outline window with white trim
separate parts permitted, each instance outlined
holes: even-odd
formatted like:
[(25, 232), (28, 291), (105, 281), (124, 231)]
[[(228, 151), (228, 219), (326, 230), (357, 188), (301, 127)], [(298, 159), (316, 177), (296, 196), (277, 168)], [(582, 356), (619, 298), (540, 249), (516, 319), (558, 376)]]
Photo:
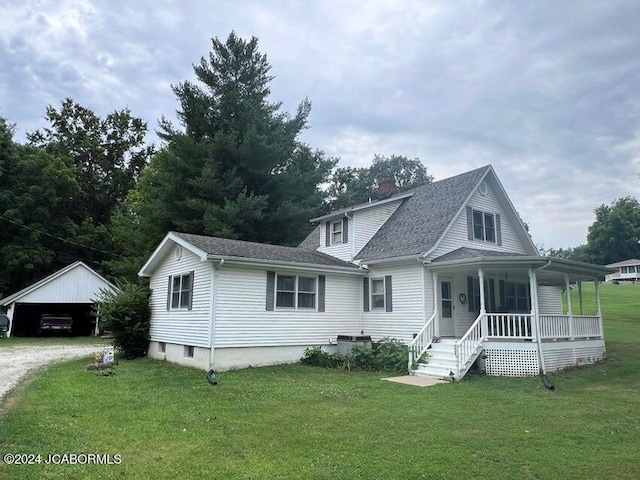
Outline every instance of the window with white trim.
[(472, 215), (473, 223), (473, 235), (475, 240), (479, 240), (496, 243), (496, 238), (495, 215), (491, 213), (488, 213), (473, 209)]
[(193, 286), (191, 280), (193, 275), (189, 274), (172, 276), (171, 281), (171, 290), (170, 295), (171, 301), (170, 303), (171, 309), (178, 309), (189, 308), (192, 290)]
[(331, 231), (331, 245), (343, 243), (343, 223), (341, 219), (340, 221), (332, 222), (331, 225), (332, 230)]
[(371, 280), (371, 309), (385, 309), (385, 285), (384, 278), (375, 278)]
[(317, 277), (313, 277), (293, 275), (286, 275), (276, 274), (276, 297), (275, 306), (279, 308), (304, 309), (316, 309), (317, 287)]

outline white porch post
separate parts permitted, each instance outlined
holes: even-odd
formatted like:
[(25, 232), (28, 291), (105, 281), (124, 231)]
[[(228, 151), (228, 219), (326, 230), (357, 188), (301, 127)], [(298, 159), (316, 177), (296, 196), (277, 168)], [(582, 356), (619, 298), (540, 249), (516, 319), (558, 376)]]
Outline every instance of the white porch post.
[(434, 328), (434, 332), (436, 337), (440, 337), (440, 328), (439, 330), (440, 321), (439, 314), (437, 314), (439, 301), (438, 298), (438, 275), (436, 271), (432, 272), (433, 288), (433, 294), (434, 302), (433, 300), (434, 308), (434, 312), (436, 312), (436, 316), (434, 319), (435, 323)]
[(484, 284), (484, 273), (482, 268), (478, 268), (479, 287), (480, 299), (480, 315), (482, 316), (481, 323), (481, 331), (482, 337), (486, 340), (488, 337), (488, 321), (486, 313), (485, 297)]
[(528, 272), (530, 287), (531, 306), (531, 310), (532, 332), (533, 341), (536, 341), (538, 337), (538, 306), (537, 283), (537, 279), (534, 270), (529, 267)]
[(579, 280), (577, 281), (579, 300), (579, 307), (580, 315), (584, 315), (583, 300), (582, 282), (583, 281)]
[(599, 281), (596, 277), (594, 280), (595, 292), (596, 296), (597, 314), (599, 321), (599, 331), (601, 338), (604, 338), (603, 321), (601, 309), (600, 292), (599, 285)]
[(574, 339), (573, 331), (574, 331), (572, 307), (570, 289), (569, 274), (564, 274), (566, 292), (567, 302), (567, 314), (569, 318), (569, 335), (570, 341)]

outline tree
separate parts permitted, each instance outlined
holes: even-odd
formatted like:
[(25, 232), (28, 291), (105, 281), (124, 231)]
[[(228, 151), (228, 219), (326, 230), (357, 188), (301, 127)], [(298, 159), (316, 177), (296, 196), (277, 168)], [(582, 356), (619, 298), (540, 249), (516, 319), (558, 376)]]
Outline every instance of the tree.
[(49, 153), (68, 157), (81, 191), (76, 197), (73, 211), (78, 224), (89, 218), (94, 225), (103, 225), (107, 223), (112, 213), (123, 204), (129, 191), (135, 186), (138, 178), (153, 152), (154, 147), (145, 144), (147, 124), (139, 118), (132, 116), (130, 110), (124, 109), (110, 113), (105, 118), (101, 118), (89, 109), (68, 98), (62, 102), (60, 111), (49, 105), (46, 111), (46, 118), (52, 127), (38, 130), (27, 135), (30, 144), (35, 147), (46, 148)]
[(603, 204), (595, 209), (596, 220), (588, 229), (586, 253), (593, 262), (601, 264), (608, 264), (627, 259), (640, 257), (640, 204), (636, 198), (628, 196), (617, 200), (608, 205)]
[(265, 55), (259, 52), (257, 38), (245, 41), (232, 32), (225, 42), (215, 38), (208, 58), (203, 57), (194, 70), (198, 83), (187, 81), (172, 87), (182, 107), (177, 113), (182, 130), (162, 118), (160, 135), (168, 143), (153, 159), (143, 174), (137, 191), (135, 212), (143, 223), (143, 231), (147, 232), (150, 246), (155, 244), (169, 230), (174, 229), (188, 232), (272, 243), (295, 244), (304, 237), (309, 227), (308, 219), (321, 213), (324, 195), (319, 186), (326, 181), (336, 161), (300, 142), (297, 137), (306, 126), (310, 108), (309, 100), (302, 101), (295, 115), (281, 112), (281, 103), (270, 103), (271, 67)]
[(427, 174), (427, 169), (418, 158), (410, 159), (404, 156), (393, 155), (389, 157), (376, 154), (370, 167), (357, 168), (347, 167), (337, 169), (332, 176), (328, 192), (331, 199), (331, 208), (337, 209), (364, 202), (378, 198), (378, 183), (382, 180), (393, 179), (399, 192), (433, 182), (433, 177)]
[(13, 129), (4, 119), (0, 118), (0, 223), (2, 230), (0, 237), (0, 291), (6, 294), (24, 287), (28, 284), (77, 259), (81, 248), (64, 240), (76, 237), (80, 229), (70, 216), (80, 191), (74, 173), (63, 158), (36, 148), (19, 145), (13, 141)]

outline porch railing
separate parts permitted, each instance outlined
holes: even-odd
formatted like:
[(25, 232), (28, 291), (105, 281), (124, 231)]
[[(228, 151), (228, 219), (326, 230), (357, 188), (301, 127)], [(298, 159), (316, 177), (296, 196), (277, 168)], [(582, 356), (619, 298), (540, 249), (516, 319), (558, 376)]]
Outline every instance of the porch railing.
[(408, 369), (411, 370), (416, 362), (418, 361), (431, 345), (435, 334), (435, 322), (438, 315), (437, 309), (427, 321), (419, 332), (408, 345), (409, 356), (408, 363)]
[(495, 339), (517, 339), (522, 340), (533, 339), (532, 319), (532, 315), (528, 314), (497, 314), (489, 313), (487, 316), (487, 337)]
[(540, 334), (542, 339), (563, 339), (586, 338), (602, 337), (603, 333), (600, 326), (600, 316), (574, 315), (540, 315)]
[(482, 345), (484, 338), (482, 324), (486, 314), (480, 314), (462, 338), (456, 342), (455, 349), (457, 368), (455, 378), (460, 379), (464, 373), (466, 373), (467, 365), (470, 361), (478, 352), (478, 348)]

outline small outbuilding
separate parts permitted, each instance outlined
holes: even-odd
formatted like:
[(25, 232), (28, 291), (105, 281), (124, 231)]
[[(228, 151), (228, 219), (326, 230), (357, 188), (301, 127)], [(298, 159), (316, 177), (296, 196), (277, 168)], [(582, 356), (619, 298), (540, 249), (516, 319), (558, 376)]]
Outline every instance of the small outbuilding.
[(7, 315), (10, 319), (9, 336), (34, 336), (38, 334), (40, 325), (40, 320), (43, 315), (70, 315), (73, 320), (72, 335), (89, 335), (98, 332), (97, 320), (94, 314), (94, 307), (102, 291), (117, 291), (115, 286), (81, 261), (77, 261), (39, 281), (1, 300), (0, 305), (7, 309)]

